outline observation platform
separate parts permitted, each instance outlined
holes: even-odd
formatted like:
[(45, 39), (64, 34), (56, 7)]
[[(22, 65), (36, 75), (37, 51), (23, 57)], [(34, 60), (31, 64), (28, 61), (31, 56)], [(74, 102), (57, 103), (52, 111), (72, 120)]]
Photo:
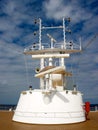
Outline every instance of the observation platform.
[(52, 48), (46, 48), (48, 49), (35, 50), (31, 49), (30, 51), (30, 49), (26, 49), (24, 50), (24, 54), (32, 55), (45, 54), (45, 53), (48, 54), (50, 53), (55, 54), (55, 53), (64, 54), (77, 53), (81, 52), (80, 48), (79, 50), (75, 49), (64, 49), (56, 48), (50, 49)]

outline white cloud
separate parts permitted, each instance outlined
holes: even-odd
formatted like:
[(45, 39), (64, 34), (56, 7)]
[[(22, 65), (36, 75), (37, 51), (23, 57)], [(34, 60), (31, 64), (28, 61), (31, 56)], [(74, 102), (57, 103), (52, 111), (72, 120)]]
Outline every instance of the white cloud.
[[(64, 7), (63, 2), (63, 0), (59, 1), (61, 0), (48, 0), (50, 1), (45, 1), (43, 5), (44, 9), (45, 7), (46, 16), (49, 18), (60, 19), (61, 17), (66, 15), (67, 14), (68, 17), (69, 12), (70, 14), (71, 8), (70, 6)], [(65, 11), (66, 9), (66, 12)]]
[(72, 22), (76, 22), (75, 23), (82, 21), (80, 20), (87, 20), (91, 18), (92, 17), (92, 13), (88, 11), (82, 7), (81, 6), (79, 2), (81, 1), (70, 1), (72, 2), (68, 1), (70, 2), (67, 1), (67, 2), (63, 0), (59, 1), (60, 0), (48, 0), (50, 1), (45, 1), (43, 5), (43, 6), (45, 9), (46, 15), (48, 18), (52, 18), (57, 19), (57, 20), (62, 18), (63, 17), (70, 17), (72, 18)]

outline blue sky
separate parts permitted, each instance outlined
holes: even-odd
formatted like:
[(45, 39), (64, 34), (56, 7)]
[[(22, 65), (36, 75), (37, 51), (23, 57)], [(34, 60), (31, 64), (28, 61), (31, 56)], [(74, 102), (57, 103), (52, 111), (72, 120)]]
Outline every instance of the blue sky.
[[(85, 46), (92, 38), (96, 34), (98, 34), (98, 0), (0, 0), (0, 104), (16, 104), (18, 100), (21, 91), (27, 90), (29, 85), (32, 85), (34, 89), (39, 87), (38, 80), (34, 78), (35, 69), (39, 62), (32, 60), (30, 56), (25, 57), (22, 53), (25, 47), (32, 45), (32, 43), (38, 40), (34, 37), (33, 32), (38, 29), (34, 24), (34, 18), (41, 18), (45, 25), (50, 24), (58, 25), (62, 21), (62, 17), (71, 17), (71, 22), (69, 25), (73, 33), (67, 38), (70, 38), (77, 42), (79, 41), (79, 37), (83, 38), (82, 39), (82, 46)], [(89, 101), (92, 103), (98, 103), (98, 42), (98, 36), (92, 43), (81, 55), (77, 55), (73, 56), (72, 65), (74, 69), (75, 75), (75, 80), (78, 85), (79, 90), (83, 92), (85, 101)], [(56, 40), (59, 36), (55, 33)], [(28, 71), (28, 77), (26, 72), (26, 71)]]

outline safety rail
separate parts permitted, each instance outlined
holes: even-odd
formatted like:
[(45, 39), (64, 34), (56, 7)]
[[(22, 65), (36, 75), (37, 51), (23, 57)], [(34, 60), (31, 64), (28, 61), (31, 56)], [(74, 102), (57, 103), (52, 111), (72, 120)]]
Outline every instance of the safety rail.
[[(43, 44), (41, 48), (42, 50), (47, 49), (51, 49), (58, 48), (56, 49), (60, 48), (58, 49), (62, 48), (60, 49), (72, 50), (76, 50), (74, 49), (79, 50), (81, 50), (81, 47), (77, 44), (68, 42), (66, 45), (66, 47), (63, 47), (65, 46), (61, 43), (55, 43), (53, 48), (51, 48), (50, 44), (46, 43), (43, 43)], [(34, 44), (24, 49), (24, 52), (32, 51), (39, 50), (39, 44)]]

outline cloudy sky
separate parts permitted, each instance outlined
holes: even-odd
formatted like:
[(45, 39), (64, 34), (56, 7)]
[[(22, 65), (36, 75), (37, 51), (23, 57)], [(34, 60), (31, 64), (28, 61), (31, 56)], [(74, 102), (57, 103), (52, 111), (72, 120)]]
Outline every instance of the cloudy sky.
[[(31, 85), (35, 88), (39, 88), (38, 80), (33, 77), (35, 73), (35, 67), (38, 66), (38, 61), (31, 60), (31, 56), (24, 56), (23, 53), (24, 48), (30, 46), (33, 42), (38, 42), (33, 33), (34, 31), (38, 29), (34, 24), (34, 18), (41, 18), (46, 26), (47, 24), (52, 25), (57, 25), (61, 22), (63, 17), (71, 17), (71, 22), (69, 25), (72, 31), (71, 35), (67, 37), (75, 40), (73, 41), (79, 43), (79, 36), (82, 40), (82, 45), (85, 50), (83, 53), (74, 55), (72, 59), (72, 65), (75, 74), (74, 79), (78, 86), (78, 89), (83, 92), (84, 96), (84, 101), (89, 101), (92, 103), (98, 103), (98, 42), (98, 37), (94, 38), (90, 45), (89, 42), (95, 35), (98, 35), (98, 0), (0, 0), (0, 104), (16, 104), (18, 100), (20, 92), (23, 90), (27, 90), (29, 85)], [(58, 36), (55, 32), (55, 38), (58, 39)], [(89, 46), (85, 46), (89, 44)]]

